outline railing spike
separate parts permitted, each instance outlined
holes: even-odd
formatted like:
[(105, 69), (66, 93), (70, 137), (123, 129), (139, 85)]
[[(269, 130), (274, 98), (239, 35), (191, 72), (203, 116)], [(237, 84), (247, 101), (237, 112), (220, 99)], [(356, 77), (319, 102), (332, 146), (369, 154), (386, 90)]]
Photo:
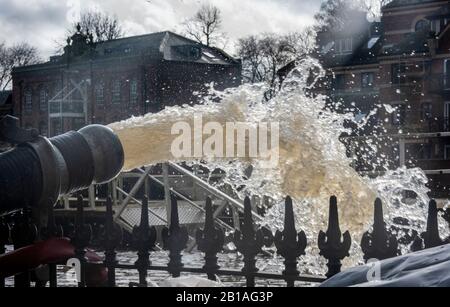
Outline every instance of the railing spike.
[[(10, 228), (8, 224), (3, 217), (0, 217), (0, 255), (4, 254), (6, 251), (6, 246), (9, 242), (10, 236)], [(0, 288), (4, 288), (5, 286), (5, 279), (2, 277), (0, 277)]]
[(374, 231), (378, 231), (385, 228), (385, 225), (383, 211), (383, 206), (382, 202), (380, 198), (377, 198), (374, 205)]
[(244, 201), (244, 221), (240, 231), (236, 229), (234, 236), (234, 242), (239, 252), (244, 255), (244, 266), (242, 270), (246, 275), (247, 283), (247, 287), (255, 287), (255, 282), (254, 273), (258, 272), (256, 265), (256, 261), (255, 257), (261, 252), (264, 245), (271, 245), (273, 241), (273, 234), (268, 230), (263, 231), (262, 228), (255, 232), (255, 228), (253, 221), (252, 211), (250, 198), (246, 197)]
[(443, 244), (443, 242), (440, 237), (439, 232), (438, 219), (438, 215), (437, 204), (435, 200), (431, 200), (429, 204), (428, 212), (427, 225), (427, 231), (426, 229), (427, 234), (424, 241), (425, 245), (425, 248), (437, 247)]
[(417, 251), (436, 247), (441, 246), (449, 242), (450, 238), (445, 240), (442, 240), (439, 233), (438, 214), (437, 204), (435, 200), (430, 200), (428, 210), (427, 224), (426, 231), (416, 238), (413, 243), (412, 247), (412, 251)]
[(329, 215), (329, 223), (327, 232), (320, 231), (318, 239), (318, 243), (321, 255), (328, 260), (328, 273), (325, 275), (329, 278), (339, 273), (341, 269), (341, 261), (345, 258), (349, 256), (349, 252), (351, 245), (351, 237), (348, 231), (342, 235), (339, 224), (339, 220), (337, 202), (337, 198), (334, 196), (330, 198)]
[(253, 221), (252, 210), (251, 201), (249, 197), (246, 197), (244, 201), (244, 219), (242, 227), (242, 230), (244, 237), (248, 237), (250, 238), (254, 236), (255, 231)]
[(216, 280), (216, 273), (220, 267), (218, 266), (217, 261), (217, 253), (222, 250), (225, 238), (224, 234), (222, 230), (214, 227), (214, 218), (213, 213), (212, 202), (209, 196), (206, 200), (206, 204), (205, 209), (206, 213), (205, 218), (205, 224), (204, 229), (198, 229), (196, 233), (196, 241), (198, 245), (198, 248), (200, 251), (205, 253), (205, 264), (203, 268), (206, 272), (210, 280)]
[(285, 227), (284, 231), (287, 239), (291, 241), (294, 241), (296, 236), (295, 219), (293, 211), (293, 203), (292, 198), (288, 196), (286, 199), (285, 204), (285, 219), (284, 224), (285, 222)]
[(394, 257), (398, 255), (398, 241), (396, 237), (390, 232), (386, 229), (386, 225), (384, 221), (383, 209), (383, 205), (381, 199), (377, 198), (374, 205), (374, 218), (373, 231), (364, 233), (361, 242), (361, 248), (364, 254), (364, 258), (367, 262), (372, 259), (383, 260), (388, 259)]
[(115, 287), (116, 285), (115, 278), (116, 280), (115, 271), (115, 266), (117, 265), (116, 254), (115, 249), (119, 246), (121, 242), (123, 237), (123, 233), (121, 228), (113, 222), (114, 215), (112, 201), (111, 197), (107, 197), (106, 202), (106, 215), (105, 232), (103, 236), (103, 239), (105, 247), (105, 265), (108, 269), (108, 287)]
[(171, 223), (169, 228), (165, 227), (162, 232), (163, 244), (165, 249), (169, 251), (169, 256), (170, 260), (168, 265), (168, 269), (169, 273), (171, 273), (173, 277), (179, 277), (183, 266), (181, 253), (186, 247), (189, 239), (188, 230), (184, 227), (180, 227), (179, 221), (177, 200), (173, 195), (171, 198)]
[(85, 256), (86, 248), (89, 244), (92, 236), (92, 229), (90, 225), (86, 225), (85, 223), (83, 197), (80, 192), (77, 197), (77, 208), (75, 228), (75, 232), (74, 237), (72, 241), (75, 247), (75, 257), (79, 260), (81, 265), (80, 270), (80, 281), (78, 284), (79, 287), (86, 287), (85, 268), (87, 260)]
[(171, 198), (171, 220), (170, 227), (175, 229), (180, 227), (179, 217), (178, 208), (178, 203), (176, 197), (172, 195)]
[(289, 287), (293, 287), (295, 283), (295, 279), (299, 276), (299, 272), (297, 269), (297, 258), (302, 255), (304, 255), (307, 244), (306, 234), (302, 231), (297, 234), (295, 226), (295, 218), (294, 216), (292, 199), (287, 196), (285, 203), (285, 226), (283, 231), (277, 231), (274, 239), (278, 254), (285, 258), (285, 270), (282, 272)]
[(138, 258), (135, 264), (139, 274), (139, 287), (147, 287), (147, 282), (146, 280), (148, 272), (148, 267), (150, 266), (151, 262), (149, 258), (150, 253), (148, 252), (155, 246), (157, 235), (155, 227), (150, 227), (149, 225), (148, 200), (147, 196), (144, 196), (142, 202), (141, 214), (141, 218), (140, 225), (135, 227), (133, 230), (133, 238), (134, 246), (138, 251)]
[(205, 226), (204, 231), (206, 232), (210, 232), (214, 230), (214, 221), (213, 212), (212, 201), (210, 197), (207, 197), (205, 207)]

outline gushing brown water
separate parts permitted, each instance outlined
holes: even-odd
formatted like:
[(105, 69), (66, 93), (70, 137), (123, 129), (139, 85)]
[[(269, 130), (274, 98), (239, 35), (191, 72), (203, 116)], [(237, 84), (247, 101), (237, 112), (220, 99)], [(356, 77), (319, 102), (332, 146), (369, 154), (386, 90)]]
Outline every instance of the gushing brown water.
[[(321, 97), (313, 98), (305, 94), (306, 80), (297, 79), (294, 86), (284, 90), (275, 98), (268, 102), (261, 102), (261, 92), (252, 87), (245, 86), (227, 93), (221, 93), (221, 103), (206, 101), (203, 105), (168, 108), (157, 114), (151, 114), (110, 125), (120, 138), (125, 150), (125, 169), (129, 170), (145, 165), (150, 165), (166, 161), (181, 162), (171, 154), (172, 143), (177, 136), (171, 134), (173, 125), (180, 122), (187, 122), (193, 127), (194, 115), (202, 114), (204, 123), (216, 122), (224, 126), (226, 122), (278, 122), (280, 126), (279, 147), (279, 162), (277, 167), (268, 169), (261, 166), (261, 160), (247, 157), (237, 159), (217, 159), (207, 156), (202, 157), (211, 169), (222, 168), (229, 176), (227, 183), (235, 187), (246, 185), (245, 193), (250, 194), (267, 195), (277, 200), (289, 195), (299, 202), (307, 200), (308, 204), (299, 210), (302, 228), (311, 229), (314, 233), (325, 227), (328, 213), (328, 199), (332, 194), (339, 197), (341, 219), (344, 228), (360, 234), (372, 216), (372, 205), (375, 198), (375, 190), (349, 166), (350, 161), (346, 156), (344, 147), (338, 139), (342, 129), (342, 116), (323, 110), (325, 99)], [(250, 164), (254, 167), (250, 178), (243, 179), (243, 170)]]
[[(268, 196), (275, 200), (275, 205), (269, 210), (264, 223), (274, 229), (282, 229), (284, 212), (283, 199), (288, 194), (294, 199), (298, 229), (303, 229), (307, 234), (309, 242), (316, 242), (319, 230), (326, 230), (328, 215), (328, 202), (331, 195), (338, 196), (341, 230), (350, 230), (353, 239), (352, 258), (345, 264), (355, 265), (361, 262), (361, 251), (358, 246), (362, 233), (368, 229), (373, 218), (373, 203), (376, 196), (381, 197), (386, 206), (386, 218), (389, 226), (394, 218), (399, 216), (407, 218), (412, 222), (409, 231), (423, 231), (426, 220), (426, 204), (428, 200), (425, 175), (420, 169), (388, 171), (384, 176), (374, 179), (362, 178), (350, 165), (352, 161), (346, 155), (345, 146), (338, 140), (344, 130), (344, 120), (355, 120), (351, 114), (337, 114), (325, 108), (325, 97), (308, 95), (312, 69), (318, 70), (317, 78), (324, 74), (317, 62), (305, 59), (286, 81), (283, 88), (276, 97), (267, 102), (262, 98), (266, 89), (260, 86), (245, 86), (226, 92), (212, 92), (202, 105), (168, 108), (157, 114), (150, 114), (110, 125), (122, 141), (125, 153), (125, 170), (131, 170), (137, 167), (168, 161), (177, 162), (200, 163), (211, 171), (221, 168), (226, 176), (220, 184), (231, 186), (240, 198), (251, 195)], [(203, 115), (203, 123), (216, 122), (223, 128), (227, 122), (268, 123), (279, 123), (279, 164), (275, 167), (268, 169), (264, 159), (245, 157), (231, 159), (217, 158), (209, 155), (179, 159), (172, 154), (171, 146), (178, 135), (171, 135), (174, 124), (185, 122), (194, 128), (194, 115)], [(312, 243), (308, 254), (304, 259), (310, 273), (323, 273), (316, 270), (322, 260)], [(415, 191), (418, 196), (416, 201), (403, 203), (403, 190)], [(446, 228), (441, 218), (441, 230)]]

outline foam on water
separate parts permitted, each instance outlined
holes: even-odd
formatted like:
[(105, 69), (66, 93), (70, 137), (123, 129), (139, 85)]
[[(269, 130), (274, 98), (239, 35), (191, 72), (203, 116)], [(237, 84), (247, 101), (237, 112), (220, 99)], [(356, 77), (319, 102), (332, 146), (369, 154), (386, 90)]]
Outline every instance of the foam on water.
[[(169, 107), (157, 114), (150, 114), (109, 125), (120, 137), (125, 151), (125, 169), (129, 170), (145, 165), (151, 165), (166, 161), (181, 162), (171, 154), (171, 144), (177, 136), (171, 134), (172, 126), (178, 122), (188, 122), (193, 127), (194, 114), (202, 114), (204, 123), (213, 121), (225, 126), (225, 122), (278, 122), (280, 126), (280, 157), (278, 167), (270, 169), (263, 167), (264, 161), (249, 158), (233, 159), (218, 159), (208, 156), (183, 162), (202, 164), (212, 171), (219, 169), (225, 171), (225, 177), (217, 186), (229, 185), (234, 189), (235, 194), (241, 198), (248, 195), (270, 196), (276, 203), (270, 210), (265, 223), (274, 229), (282, 228), (283, 199), (287, 194), (294, 198), (298, 227), (306, 231), (311, 242), (316, 242), (318, 230), (326, 230), (329, 197), (335, 194), (338, 198), (342, 230), (350, 230), (355, 242), (360, 242), (362, 233), (370, 227), (373, 215), (373, 203), (377, 195), (385, 201), (388, 218), (400, 216), (415, 220), (411, 228), (422, 231), (425, 225), (427, 196), (426, 177), (420, 169), (391, 171), (376, 179), (363, 178), (349, 165), (353, 162), (346, 154), (346, 149), (339, 139), (340, 135), (345, 132), (344, 121), (353, 120), (353, 114), (338, 114), (326, 108), (326, 97), (322, 95), (315, 96), (308, 93), (318, 79), (324, 76), (324, 72), (316, 60), (308, 59), (298, 63), (297, 69), (292, 72), (275, 97), (268, 101), (263, 98), (267, 88), (262, 85), (244, 85), (236, 89), (219, 92), (212, 90), (201, 105)], [(404, 203), (403, 190), (413, 190), (418, 196), (414, 202)], [(352, 265), (361, 260), (359, 249), (354, 244)], [(312, 251), (311, 258), (306, 262), (315, 262), (319, 259), (317, 251)]]

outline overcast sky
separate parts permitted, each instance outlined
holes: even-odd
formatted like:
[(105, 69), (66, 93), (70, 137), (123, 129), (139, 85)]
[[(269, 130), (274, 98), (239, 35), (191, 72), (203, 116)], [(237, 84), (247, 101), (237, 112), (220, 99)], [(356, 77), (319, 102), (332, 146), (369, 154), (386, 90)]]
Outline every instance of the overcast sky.
[(298, 30), (313, 23), (313, 16), (320, 6), (321, 0), (126, 0), (0, 0), (0, 42), (4, 41), (9, 45), (21, 41), (25, 41), (39, 48), (44, 58), (54, 54), (57, 48), (56, 41), (65, 41), (65, 30), (79, 10), (95, 9), (117, 15), (124, 26), (127, 36), (167, 30), (177, 30), (185, 19), (193, 15), (203, 3), (210, 3), (219, 7), (223, 15), (223, 30), (231, 40), (251, 34), (262, 32), (288, 32)]

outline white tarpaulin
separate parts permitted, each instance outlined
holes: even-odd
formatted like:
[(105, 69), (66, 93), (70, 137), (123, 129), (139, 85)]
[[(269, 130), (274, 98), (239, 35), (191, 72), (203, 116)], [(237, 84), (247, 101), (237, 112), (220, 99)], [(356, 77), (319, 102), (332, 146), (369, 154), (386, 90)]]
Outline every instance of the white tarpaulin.
[(352, 286), (365, 287), (450, 287), (450, 245), (446, 245), (440, 247), (426, 250), (378, 262), (373, 262), (367, 265), (353, 268), (339, 274), (322, 284), (321, 287), (348, 287)]

